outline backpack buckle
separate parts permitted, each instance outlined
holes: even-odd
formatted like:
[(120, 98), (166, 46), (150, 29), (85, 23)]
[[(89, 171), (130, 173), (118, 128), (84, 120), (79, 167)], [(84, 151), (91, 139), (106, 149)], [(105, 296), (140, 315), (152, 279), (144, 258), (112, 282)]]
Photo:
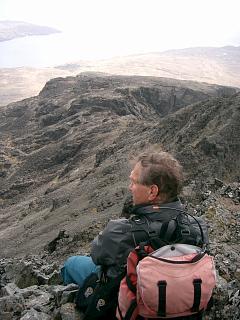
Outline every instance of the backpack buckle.
[(189, 236), (190, 234), (190, 229), (188, 228), (184, 228), (186, 229), (181, 230), (181, 235), (184, 236)]

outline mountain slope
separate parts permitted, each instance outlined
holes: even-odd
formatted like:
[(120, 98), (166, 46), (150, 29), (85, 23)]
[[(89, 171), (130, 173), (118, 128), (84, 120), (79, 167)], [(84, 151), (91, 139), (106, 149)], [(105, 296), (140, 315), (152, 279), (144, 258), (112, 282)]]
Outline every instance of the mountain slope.
[[(239, 179), (240, 165), (239, 158), (235, 155), (240, 154), (240, 145), (239, 141), (240, 129), (240, 96), (239, 93), (229, 98), (224, 98), (212, 99), (206, 102), (196, 104), (186, 107), (164, 119), (151, 134), (153, 138), (151, 142), (158, 143), (162, 143), (170, 149), (174, 149), (178, 156), (184, 163), (193, 176), (200, 176), (204, 179), (207, 179), (213, 175), (231, 181), (236, 181)], [(191, 170), (194, 165), (194, 171)]]
[(12, 104), (3, 108), (0, 117), (1, 154), (0, 159), (0, 206), (0, 255), (5, 256), (20, 255), (27, 252), (37, 253), (62, 229), (66, 229), (72, 234), (79, 234), (89, 226), (97, 225), (112, 216), (118, 215), (127, 192), (129, 170), (128, 159), (134, 154), (154, 144), (172, 152), (183, 162), (188, 181), (195, 179), (199, 181), (216, 177), (220, 179), (235, 179), (239, 171), (238, 157), (239, 141), (239, 96), (234, 88), (161, 78), (112, 76), (100, 74), (82, 74), (77, 77), (59, 78), (48, 82), (39, 96)]

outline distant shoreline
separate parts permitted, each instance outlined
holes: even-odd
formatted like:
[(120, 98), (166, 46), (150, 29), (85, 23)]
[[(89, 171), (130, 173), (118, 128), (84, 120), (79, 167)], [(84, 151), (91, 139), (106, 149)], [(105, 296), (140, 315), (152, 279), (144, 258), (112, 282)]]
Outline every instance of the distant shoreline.
[(61, 33), (61, 31), (54, 31), (56, 32), (51, 32), (43, 34), (31, 34), (21, 35), (13, 37), (10, 38), (10, 37), (6, 39), (2, 39), (0, 35), (0, 42), (5, 42), (13, 40), (20, 38), (26, 37), (37, 36), (45, 36), (50, 35), (56, 33)]
[(46, 26), (42, 26), (24, 22), (18, 21), (0, 21), (0, 42), (4, 42), (28, 36), (49, 35), (55, 33), (61, 33), (61, 31), (51, 27)]

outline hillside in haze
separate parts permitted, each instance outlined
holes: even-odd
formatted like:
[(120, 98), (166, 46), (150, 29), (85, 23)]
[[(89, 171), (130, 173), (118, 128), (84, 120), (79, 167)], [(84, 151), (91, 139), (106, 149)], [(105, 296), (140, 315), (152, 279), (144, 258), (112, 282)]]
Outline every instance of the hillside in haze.
[[(42, 319), (66, 319), (64, 308), (71, 319), (76, 319), (74, 305), (66, 302), (66, 297), (60, 301), (59, 295), (64, 290), (62, 286), (53, 286), (61, 283), (58, 274), (60, 265), (69, 255), (89, 253), (91, 240), (102, 229), (109, 219), (119, 217), (128, 191), (129, 161), (135, 154), (151, 149), (171, 151), (184, 166), (185, 182), (181, 197), (190, 213), (204, 217), (209, 229), (211, 250), (216, 262), (218, 284), (214, 292), (214, 306), (208, 316), (208, 320), (223, 319), (239, 320), (239, 287), (240, 279), (239, 244), (240, 226), (239, 219), (240, 197), (239, 164), (240, 144), (240, 94), (235, 88), (166, 78), (133, 76), (120, 76), (97, 73), (83, 73), (75, 77), (59, 78), (48, 81), (38, 96), (20, 101), (1, 108), (0, 119), (0, 294), (0, 318), (18, 320), (35, 315)], [(18, 308), (16, 313), (16, 300)]]
[(174, 50), (158, 53), (153, 53), (114, 58), (106, 60), (92, 61), (83, 61), (75, 62), (52, 68), (37, 69), (31, 68), (10, 68), (0, 69), (0, 105), (5, 105), (11, 102), (37, 95), (48, 80), (55, 77), (64, 76), (75, 75), (81, 72), (90, 71), (104, 72), (113, 74), (126, 75), (135, 75), (154, 76), (197, 81), (228, 86), (240, 87), (240, 47), (229, 46), (220, 48), (193, 48), (178, 50)]
[(36, 35), (46, 35), (61, 32), (58, 30), (50, 27), (37, 25), (25, 22), (19, 21), (0, 21), (0, 42), (2, 41), (6, 41), (21, 37)]

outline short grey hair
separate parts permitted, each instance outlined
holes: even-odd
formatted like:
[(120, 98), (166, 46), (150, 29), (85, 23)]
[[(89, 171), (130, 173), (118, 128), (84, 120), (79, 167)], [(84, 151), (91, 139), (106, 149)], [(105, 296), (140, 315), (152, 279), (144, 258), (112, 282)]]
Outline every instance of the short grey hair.
[(183, 178), (182, 167), (178, 161), (168, 152), (161, 152), (157, 153), (145, 153), (141, 154), (135, 159), (135, 163), (140, 163), (142, 169), (138, 183), (149, 186), (154, 184), (157, 185), (160, 191), (160, 194), (165, 194), (167, 199), (170, 200), (176, 198), (180, 192), (182, 187)]

